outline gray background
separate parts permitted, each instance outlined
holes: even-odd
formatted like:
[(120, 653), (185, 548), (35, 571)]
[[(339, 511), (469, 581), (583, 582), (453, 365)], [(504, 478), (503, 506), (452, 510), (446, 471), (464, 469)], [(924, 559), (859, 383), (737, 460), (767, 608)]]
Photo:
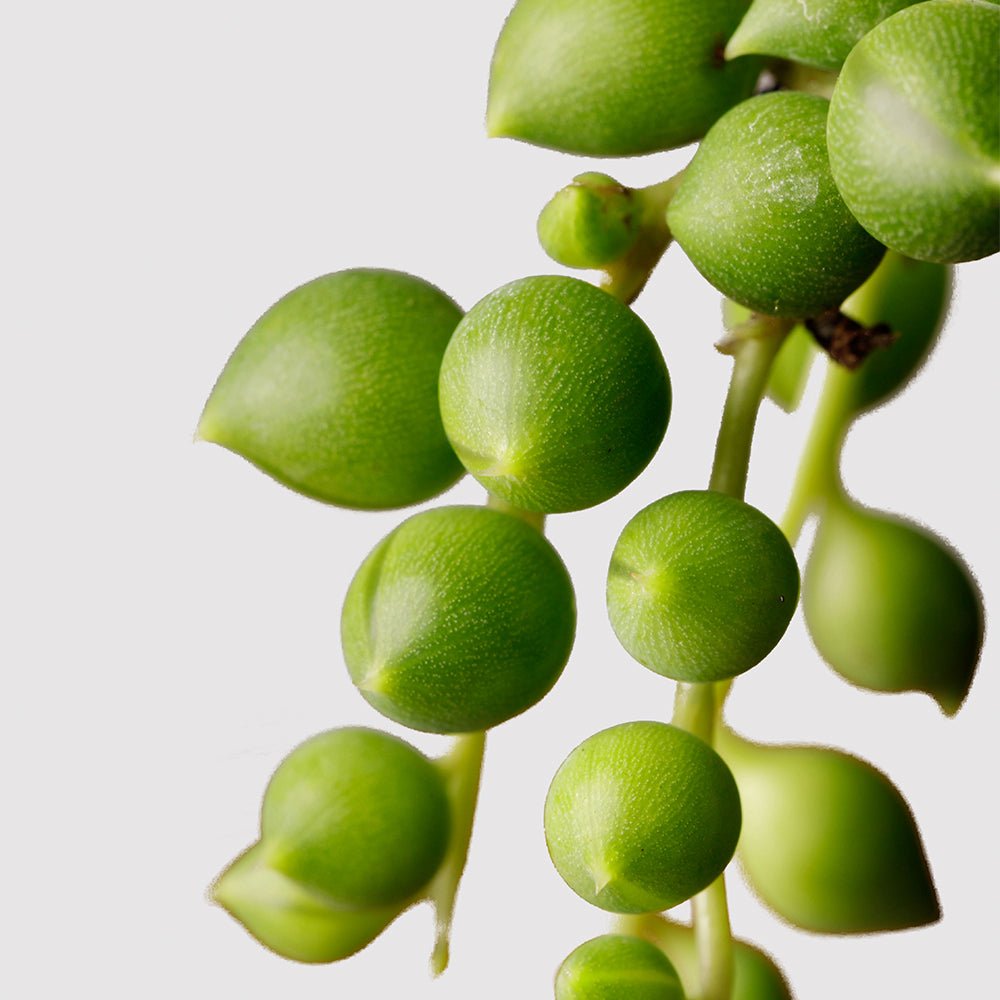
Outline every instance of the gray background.
[[(488, 61), (509, 1), (197, 3), (24, 3), (5, 17), (0, 72), (5, 101), (2, 212), (4, 363), (0, 371), (6, 477), (3, 554), (5, 693), (1, 703), (4, 992), (7, 996), (405, 998), (546, 997), (561, 957), (609, 923), (564, 886), (547, 860), (539, 816), (549, 777), (570, 749), (595, 730), (628, 719), (670, 716), (673, 686), (636, 665), (615, 643), (603, 611), (603, 575), (616, 534), (634, 511), (666, 492), (705, 485), (730, 362), (716, 353), (718, 298), (675, 248), (636, 307), (658, 336), (674, 380), (675, 409), (664, 447), (642, 478), (596, 510), (551, 518), (550, 536), (574, 574), (581, 616), (576, 652), (560, 684), (543, 704), (490, 735), (481, 806), (455, 928), (452, 969), (436, 983), (427, 976), (432, 921), (426, 907), (407, 914), (362, 955), (332, 968), (299, 967), (265, 952), (203, 894), (222, 866), (255, 837), (260, 794), (277, 761), (306, 736), (338, 724), (385, 725), (352, 689), (339, 657), (338, 606), (359, 561), (404, 515), (347, 513), (296, 497), (223, 450), (190, 442), (201, 406), (230, 351), (258, 315), (289, 288), (322, 273), (359, 265), (408, 269), (440, 285), (466, 307), (511, 278), (556, 270), (535, 245), (534, 218), (549, 194), (593, 163), (483, 136)], [(780, 649), (735, 686), (729, 718), (757, 739), (838, 744), (869, 759), (892, 775), (916, 811), (946, 914), (940, 925), (914, 932), (857, 939), (816, 938), (785, 927), (757, 904), (736, 875), (730, 879), (734, 930), (772, 951), (803, 999), (975, 996), (995, 977), (996, 642), (988, 643), (969, 704), (949, 722), (926, 696), (879, 697), (850, 689), (819, 662), (797, 618)], [(969, 559), (988, 598), (1000, 588), (995, 522), (996, 262), (963, 265), (950, 324), (930, 368), (900, 401), (862, 422), (848, 442), (845, 471), (849, 489), (868, 504), (912, 515), (945, 536)], [(780, 514), (807, 420), (763, 412), (747, 498), (774, 516)], [(646, 184), (675, 172), (690, 150), (607, 165), (626, 184)], [(481, 490), (466, 480), (443, 499), (479, 503)], [(445, 738), (415, 736), (423, 750), (443, 753)]]

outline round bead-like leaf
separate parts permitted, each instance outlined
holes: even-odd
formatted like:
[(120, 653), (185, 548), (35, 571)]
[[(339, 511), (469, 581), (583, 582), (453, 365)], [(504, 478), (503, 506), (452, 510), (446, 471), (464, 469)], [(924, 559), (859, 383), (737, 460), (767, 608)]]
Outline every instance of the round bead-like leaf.
[(666, 215), (672, 233), (700, 272), (724, 294), (758, 312), (801, 318), (838, 306), (873, 271), (885, 250), (856, 222), (839, 194), (830, 171), (826, 145), (827, 101), (817, 96), (788, 91), (757, 96), (737, 106), (720, 119), (705, 138), (686, 171)]
[(861, 224), (881, 242), (903, 254), (927, 261), (955, 262), (981, 258), (1000, 249), (1000, 8), (991, 3), (930, 0), (894, 14), (863, 38), (847, 58), (832, 97), (828, 133), (831, 169), (842, 196)]
[(569, 656), (575, 629), (575, 603), (571, 580), (555, 549), (537, 530), (515, 516), (480, 507), (444, 507), (414, 515), (383, 540), (366, 559), (349, 588), (342, 616), (343, 649), (349, 672), (368, 702), (384, 715), (414, 729), (444, 733), (482, 731), (519, 714), (543, 697), (557, 680)]
[(450, 809), (441, 774), (430, 761), (406, 742), (382, 732), (361, 728), (344, 728), (321, 734), (300, 745), (279, 766), (266, 789), (260, 821), (265, 863), (280, 873), (327, 898), (334, 907), (378, 908), (405, 901), (430, 880), (444, 857), (449, 835)]
[(842, 503), (830, 505), (822, 517), (804, 575), (803, 604), (805, 620), (819, 652), (838, 673), (857, 686), (879, 691), (924, 691), (932, 696), (948, 716), (958, 711), (970, 687), (983, 645), (984, 619), (981, 597), (971, 574), (959, 556), (939, 538), (909, 521)]
[(458, 306), (435, 287), (411, 275), (391, 271), (349, 270), (315, 279), (289, 293), (262, 316), (242, 340), (217, 381), (200, 420), (198, 436), (236, 452), (290, 488), (318, 500), (353, 508), (393, 508), (424, 501), (452, 485), (463, 471), (444, 434), (438, 405), (437, 382), (442, 354), (462, 313)]
[(799, 592), (799, 577), (795, 557), (785, 537), (767, 516), (744, 502), (714, 491), (685, 491), (664, 497), (639, 512), (625, 527), (613, 551), (607, 582), (607, 605), (612, 626), (625, 649), (644, 666), (678, 681), (710, 682), (732, 677), (754, 666), (771, 651), (783, 635), (794, 612)]
[(440, 394), (445, 431), (464, 465), (488, 491), (525, 510), (548, 512), (577, 510), (603, 502), (626, 487), (646, 467), (662, 440), (669, 416), (671, 393), (666, 367), (652, 333), (632, 310), (589, 283), (570, 277), (543, 276), (520, 279), (492, 292), (471, 309), (456, 330), (442, 361)]
[(632, 722), (613, 727), (588, 738), (571, 753), (554, 776), (545, 804), (545, 833), (551, 860), (567, 884), (585, 900), (603, 909), (621, 913), (657, 912), (673, 907), (705, 888), (721, 873), (732, 857), (740, 830), (740, 801), (732, 774), (717, 753), (698, 738), (674, 726), (656, 722)]
[(752, 887), (767, 905), (798, 928), (822, 933), (855, 934), (904, 929), (937, 921), (941, 911), (914, 820), (904, 798), (886, 776), (864, 761), (834, 749), (802, 746), (759, 746), (723, 731), (716, 742), (735, 774), (744, 808), (738, 857)]
[(723, 57), (724, 45), (746, 9), (746, 0), (519, 0), (504, 25), (492, 62), (487, 120), (490, 135), (510, 137), (569, 152), (599, 156), (626, 156), (682, 146), (701, 137), (720, 114), (751, 93), (761, 64), (754, 57), (727, 62)]
[(918, 0), (755, 0), (726, 47), (727, 58), (751, 54), (774, 56), (830, 70), (838, 69), (856, 43), (877, 24), (900, 9), (911, 5)]
[(234, 861), (212, 886), (212, 897), (241, 923), (261, 943), (283, 957), (304, 963), (328, 963), (348, 957), (367, 945), (400, 913), (401, 905), (368, 909), (345, 909), (331, 905), (329, 898), (285, 876), (266, 863), (267, 848), (259, 842)]
[(618, 934), (608, 934), (588, 941), (578, 947), (564, 960), (557, 973), (555, 984), (555, 1000), (684, 1000), (685, 995), (676, 971), (669, 960), (659, 948), (642, 938)]

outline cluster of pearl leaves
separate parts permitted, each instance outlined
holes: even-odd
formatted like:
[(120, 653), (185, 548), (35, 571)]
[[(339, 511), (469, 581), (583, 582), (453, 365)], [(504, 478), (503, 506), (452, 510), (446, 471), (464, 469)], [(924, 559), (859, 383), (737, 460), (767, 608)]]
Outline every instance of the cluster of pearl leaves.
[[(634, 510), (643, 505), (646, 501), (666, 491), (665, 486), (668, 481), (671, 488), (681, 488), (692, 483), (704, 479), (704, 472), (699, 476), (697, 472), (686, 480), (673, 478), (675, 472), (662, 456), (646, 474), (645, 479), (649, 485), (645, 494), (638, 494), (638, 484), (624, 495), (629, 498), (622, 503), (622, 499), (612, 502), (618, 511), (618, 522), (619, 526), (628, 516), (629, 512)], [(647, 308), (646, 318), (655, 331), (659, 332), (667, 323), (675, 327), (683, 327), (683, 335), (687, 338), (692, 338), (699, 326), (704, 325), (705, 332), (701, 339), (702, 346), (705, 347), (715, 333), (710, 320), (706, 323), (696, 320), (693, 314), (682, 312), (669, 295), (658, 303), (660, 311), (665, 320), (659, 323), (655, 304), (650, 302), (649, 306), (642, 306), (644, 312)], [(577, 738), (573, 740), (567, 730), (565, 739), (555, 739), (555, 735), (562, 727), (555, 705), (550, 705), (545, 708), (545, 716), (530, 724), (533, 728), (537, 726), (545, 726), (552, 731), (546, 734), (546, 739), (554, 741), (561, 749), (555, 753), (557, 758), (582, 737), (597, 727), (593, 725), (581, 727), (577, 732)], [(662, 687), (657, 688), (654, 684), (649, 690), (649, 695), (637, 701), (631, 711), (627, 708), (616, 715), (610, 712), (601, 716), (608, 723), (624, 717), (635, 717), (639, 715), (649, 715), (648, 708), (651, 699), (662, 699), (666, 708), (666, 693)], [(589, 669), (595, 674), (595, 680), (600, 668), (600, 673), (606, 676), (607, 670), (614, 670), (614, 686), (618, 686), (620, 672), (633, 669), (617, 650), (611, 645), (603, 659), (616, 661), (617, 667), (613, 668), (604, 666), (595, 662)], [(661, 336), (661, 340), (676, 379), (680, 370), (671, 352), (671, 340), (678, 336), (678, 330), (668, 336)], [(559, 543), (559, 528), (554, 524), (551, 530), (552, 536), (572, 567), (572, 543)], [(506, 171), (512, 171), (518, 154), (526, 162), (535, 158), (522, 149), (510, 154), (506, 154)], [(470, 484), (466, 483), (456, 491), (456, 495), (463, 491), (462, 498), (475, 503), (475, 492), (470, 496)], [(758, 451), (763, 452), (770, 444), (767, 427), (762, 430)], [(446, 281), (439, 275), (430, 273), (427, 269), (419, 271), (444, 287), (450, 289)], [(337, 563), (343, 562), (346, 566), (351, 566), (358, 562), (358, 558), (352, 559), (344, 555), (342, 559), (338, 556)], [(762, 727), (757, 735), (767, 738), (778, 735), (774, 730), (768, 731)], [(828, 742), (839, 742), (843, 744), (847, 742), (847, 734), (839, 737), (831, 734)], [(529, 726), (529, 722), (527, 718), (522, 722), (510, 723), (508, 729), (514, 729), (520, 726), (524, 727)], [(649, 165), (657, 172), (648, 177), (651, 181), (663, 171), (662, 163), (655, 166)], [(480, 830), (492, 821), (482, 813), (478, 825)], [(592, 565), (588, 575), (600, 579), (601, 571)], [(372, 723), (371, 719), (365, 718), (364, 713), (353, 716), (355, 721)], [(523, 759), (524, 749), (517, 747), (515, 743), (512, 749), (519, 759)], [(800, 739), (816, 738), (809, 732), (796, 733), (796, 737)], [(516, 814), (526, 810), (518, 809), (507, 818), (508, 830), (510, 823), (514, 822)], [(551, 265), (539, 262), (535, 270), (552, 270)], [(379, 537), (380, 523), (379, 528), (374, 528), (371, 535), (366, 537), (369, 542), (374, 538)], [(706, 419), (705, 425), (709, 428), (713, 427), (715, 417), (714, 413)], [(544, 186), (540, 183), (537, 188), (536, 199), (538, 193), (546, 191), (554, 185)], [(552, 952), (558, 956), (560, 947), (563, 955), (568, 948), (563, 948), (561, 942)], [(703, 448), (701, 452), (702, 459), (710, 453), (710, 445)], [(647, 178), (638, 172), (634, 183), (640, 183)], [(498, 758), (504, 753), (503, 749), (497, 749), (490, 752)], [(780, 494), (769, 509), (776, 510), (780, 502)], [(469, 887), (472, 883), (467, 883), (465, 890), (465, 895), (471, 895), (474, 890)], [(387, 947), (385, 941), (381, 941), (374, 948), (383, 950)], [(751, 481), (751, 489), (753, 489), (758, 475), (763, 479), (763, 475), (755, 471), (755, 479)], [(713, 316), (711, 305), (708, 310), (703, 310), (703, 315), (709, 317)], [(716, 383), (719, 387), (719, 395), (721, 401), (722, 381), (716, 377)], [(389, 263), (377, 257), (371, 260), (372, 264), (383, 263)], [(502, 747), (502, 737), (498, 732), (496, 742), (497, 747)], [(576, 517), (582, 519), (586, 515), (567, 515), (565, 520)], [(574, 573), (579, 587), (582, 574)], [(377, 977), (376, 969), (370, 969), (368, 975)], [(780, 959), (784, 958), (783, 954), (778, 948), (774, 948)], [(401, 267), (407, 266), (407, 262), (400, 260), (397, 265)], [(557, 179), (557, 184), (566, 178), (560, 173)], [(782, 473), (787, 474), (789, 463), (786, 462)], [(683, 420), (681, 412), (675, 411), (675, 422), (680, 415)], [(671, 434), (678, 434), (677, 428), (675, 425), (671, 430)], [(758, 502), (760, 506), (768, 508), (761, 498)], [(543, 709), (539, 707), (532, 715), (542, 713)], [(562, 698), (565, 699), (571, 696), (564, 691)], [(414, 982), (411, 989), (415, 990), (420, 987)], [(525, 213), (530, 220), (533, 211), (530, 211)], [(596, 659), (592, 654), (587, 656), (587, 660)], [(666, 275), (662, 275), (660, 280), (669, 280)], [(419, 270), (412, 265), (408, 264), (411, 270)], [(583, 648), (589, 651), (588, 644), (584, 643)], [(474, 863), (479, 854), (474, 853), (473, 858)], [(524, 239), (524, 245), (528, 244), (531, 239)], [(659, 481), (649, 482), (656, 479), (657, 475), (661, 476)], [(612, 542), (614, 536), (613, 532), (608, 537)], [(943, 524), (942, 520), (938, 519), (935, 524)], [(780, 655), (785, 656), (791, 655), (786, 651)], [(581, 940), (583, 935), (577, 935), (576, 940)], [(490, 771), (487, 770), (487, 781), (489, 781)], [(570, 703), (564, 700), (563, 704), (567, 707)], [(352, 263), (357, 261), (345, 260), (345, 263)], [(565, 171), (565, 164), (561, 164), (561, 169)], [(509, 275), (513, 276), (521, 271), (516, 271)], [(606, 511), (605, 515), (610, 521), (610, 516)], [(434, 747), (433, 743), (429, 743), (428, 748)], [(469, 300), (463, 300), (464, 304), (469, 304)], [(564, 707), (561, 711), (565, 713), (568, 709)], [(374, 724), (381, 724), (381, 720), (377, 720)], [(972, 551), (969, 547), (965, 546), (966, 551)], [(608, 511), (613, 504), (607, 504)], [(380, 516), (384, 524), (385, 516)], [(477, 830), (477, 838), (482, 836)], [(481, 284), (478, 289), (485, 290)], [(566, 685), (566, 678), (561, 684)], [(661, 715), (667, 716), (666, 710)], [(869, 754), (877, 759), (876, 754)], [(497, 767), (501, 766), (502, 762), (498, 762)], [(670, 439), (668, 436), (668, 452)], [(496, 933), (504, 933), (498, 929)], [(904, 791), (907, 787), (903, 782)], [(675, 267), (679, 265), (672, 261)], [(706, 296), (710, 301), (712, 296)], [(360, 515), (350, 515), (356, 518)], [(784, 457), (788, 457), (787, 450)], [(473, 874), (470, 870), (470, 879)], [(328, 723), (322, 727), (327, 728)], [(338, 968), (337, 973), (342, 974)], [(765, 456), (762, 461), (767, 461)], [(552, 767), (547, 772), (551, 773)], [(480, 850), (485, 851), (485, 846)], [(594, 933), (598, 928), (593, 928)], [(453, 293), (457, 295), (457, 289)], [(715, 408), (716, 412), (718, 408), (716, 404)], [(484, 799), (484, 811), (486, 801)], [(492, 822), (496, 822), (495, 816)], [(410, 995), (416, 995), (412, 991)], [(709, 412), (713, 413), (710, 407)], [(576, 658), (579, 659), (579, 652)], [(644, 169), (647, 164), (643, 164)], [(515, 263), (515, 268), (519, 265)], [(570, 708), (571, 713), (574, 708)], [(483, 794), (488, 794), (488, 790)], [(523, 271), (523, 263), (521, 267)], [(887, 504), (891, 501), (887, 500)]]

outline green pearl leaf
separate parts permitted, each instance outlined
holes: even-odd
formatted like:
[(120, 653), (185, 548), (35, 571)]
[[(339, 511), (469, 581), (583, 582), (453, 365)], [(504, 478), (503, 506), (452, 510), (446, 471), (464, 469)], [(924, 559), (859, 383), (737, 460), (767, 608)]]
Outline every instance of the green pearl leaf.
[(627, 156), (682, 146), (701, 137), (721, 113), (751, 93), (761, 64), (754, 58), (726, 62), (721, 53), (747, 6), (744, 0), (518, 0), (504, 26), (493, 55), (486, 125), (491, 136), (509, 137), (568, 152), (599, 156)]
[(202, 414), (197, 434), (242, 456), (285, 485), (309, 497), (341, 506), (371, 509), (394, 508), (424, 501), (452, 485), (463, 471), (443, 432), (437, 398), (437, 382), (442, 354), (462, 313), (458, 306), (435, 287), (415, 277), (394, 271), (352, 270), (320, 277), (290, 292), (261, 317), (242, 340), (220, 376)]
[(653, 671), (678, 681), (708, 682), (726, 679), (750, 669), (771, 651), (783, 635), (794, 613), (799, 591), (798, 567), (787, 539), (768, 517), (742, 501), (714, 491), (686, 491), (664, 497), (640, 511), (625, 527), (614, 549), (607, 579), (607, 603), (610, 621), (621, 643), (636, 660)]
[(700, 272), (725, 295), (758, 312), (803, 319), (838, 305), (871, 274), (885, 250), (860, 227), (842, 200), (830, 172), (826, 143), (827, 100), (813, 95), (786, 91), (758, 96), (733, 108), (714, 125), (692, 160), (668, 209), (667, 220), (673, 235)]
[(804, 574), (803, 601), (805, 620), (817, 649), (830, 666), (851, 683), (876, 691), (924, 691), (932, 696), (948, 716), (957, 713), (972, 682), (983, 644), (984, 618), (981, 596), (968, 568), (945, 542), (920, 526), (896, 517), (839, 502), (825, 508)]
[(926, 261), (955, 262), (981, 258), (1000, 250), (1000, 9), (989, 3), (930, 0), (894, 14), (862, 39), (847, 58), (832, 97), (829, 121), (830, 164), (836, 183), (851, 212), (871, 234), (897, 252)]
[(266, 862), (266, 846), (258, 842), (229, 866), (212, 887), (212, 896), (261, 943), (283, 957), (305, 963), (329, 963), (349, 957), (370, 943), (405, 908), (398, 905), (373, 909), (340, 909), (327, 898), (280, 873)]
[(763, 746), (745, 741), (724, 729), (717, 734), (717, 746), (734, 772), (744, 808), (738, 858), (753, 889), (778, 915), (801, 929), (828, 934), (858, 934), (918, 927), (936, 921), (940, 915), (937, 897), (914, 820), (904, 798), (886, 776), (860, 759), (834, 749), (802, 746)]
[(555, 984), (555, 1000), (684, 1000), (685, 995), (676, 971), (665, 954), (652, 944), (638, 937), (610, 933), (581, 944), (564, 960), (557, 973)]
[(401, 739), (371, 729), (342, 728), (319, 735), (298, 746), (279, 766), (266, 789), (261, 816), (262, 852), (268, 865), (287, 877), (328, 898), (332, 904), (348, 908), (380, 908), (408, 900), (432, 878), (444, 857), (449, 835), (449, 805), (441, 773), (427, 758)]
[(575, 629), (575, 601), (570, 577), (554, 548), (536, 529), (515, 516), (480, 507), (447, 507), (421, 512), (403, 523), (371, 552), (350, 585), (342, 614), (342, 640), (347, 667), (366, 700), (385, 716), (415, 729), (444, 733), (480, 731), (496, 725), (529, 708), (552, 688), (569, 657)]
[(631, 722), (613, 727), (588, 738), (571, 753), (554, 776), (545, 802), (545, 833), (551, 860), (567, 884), (582, 898), (603, 909), (620, 913), (660, 912), (690, 898), (715, 880), (731, 859), (740, 830), (740, 802), (733, 777), (718, 754), (698, 738), (674, 726), (656, 722)]
[(604, 292), (574, 277), (543, 276), (520, 279), (492, 292), (472, 308), (456, 329), (442, 362), (440, 386), (441, 410), (447, 435), (464, 465), (489, 492), (522, 509), (541, 512), (575, 511), (603, 502), (622, 490), (646, 467), (662, 440), (669, 416), (671, 396), (667, 371), (653, 334), (633, 311)]
[(913, 4), (918, 0), (755, 0), (726, 47), (727, 59), (749, 54), (774, 56), (833, 71), (839, 68), (857, 42), (878, 23), (897, 11)]

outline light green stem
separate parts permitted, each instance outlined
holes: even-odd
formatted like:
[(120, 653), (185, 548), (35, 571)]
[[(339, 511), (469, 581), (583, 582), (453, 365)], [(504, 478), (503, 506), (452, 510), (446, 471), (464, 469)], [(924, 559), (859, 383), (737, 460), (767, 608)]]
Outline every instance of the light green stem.
[(724, 876), (720, 875), (712, 884), (692, 899), (692, 917), (697, 946), (701, 978), (701, 989), (700, 1000), (730, 1000), (732, 994), (734, 970), (734, 949), (728, 909), (727, 894)]
[(677, 684), (673, 717), (673, 723), (680, 728), (684, 729), (711, 745), (715, 728), (716, 700), (715, 685), (710, 683), (686, 683), (682, 682)]
[(431, 961), (433, 975), (440, 975), (447, 967), (449, 959), (450, 935), (457, 892), (467, 859), (478, 795), (485, 748), (485, 731), (459, 735), (448, 754), (436, 762), (444, 775), (451, 808), (451, 825), (448, 852), (429, 889), (428, 896), (436, 909), (436, 939)]
[[(691, 900), (693, 922), (700, 974), (701, 990), (698, 1000), (730, 1000), (733, 980), (733, 944), (728, 909), (724, 874), (720, 875), (713, 883)], [(679, 683), (677, 687), (673, 722), (711, 745), (714, 735), (717, 707), (715, 685), (710, 683)]]
[(667, 180), (635, 191), (633, 196), (641, 216), (639, 236), (623, 258), (606, 266), (601, 281), (601, 287), (610, 294), (627, 304), (631, 303), (640, 293), (672, 240), (672, 235), (666, 221), (666, 211), (681, 181), (683, 170)]
[(836, 363), (830, 362), (819, 402), (798, 468), (788, 504), (779, 525), (791, 545), (795, 545), (810, 515), (820, 510), (825, 503), (840, 498), (843, 494), (840, 472), (841, 453), (850, 423), (846, 395), (850, 387), (851, 374)]
[[(725, 349), (734, 356), (734, 366), (717, 441), (710, 484), (711, 489), (742, 499), (745, 490), (755, 423), (775, 356), (792, 325), (790, 321), (753, 315), (725, 344)], [(728, 909), (724, 873), (692, 900), (692, 913), (701, 980), (700, 1000), (730, 1000), (733, 981), (733, 945)], [(726, 682), (722, 684), (677, 684), (673, 722), (712, 745), (722, 702), (731, 683)]]
[(709, 488), (740, 499), (744, 497), (756, 419), (774, 359), (792, 325), (791, 321), (755, 316), (726, 344), (725, 349), (733, 354), (734, 366), (717, 441)]

